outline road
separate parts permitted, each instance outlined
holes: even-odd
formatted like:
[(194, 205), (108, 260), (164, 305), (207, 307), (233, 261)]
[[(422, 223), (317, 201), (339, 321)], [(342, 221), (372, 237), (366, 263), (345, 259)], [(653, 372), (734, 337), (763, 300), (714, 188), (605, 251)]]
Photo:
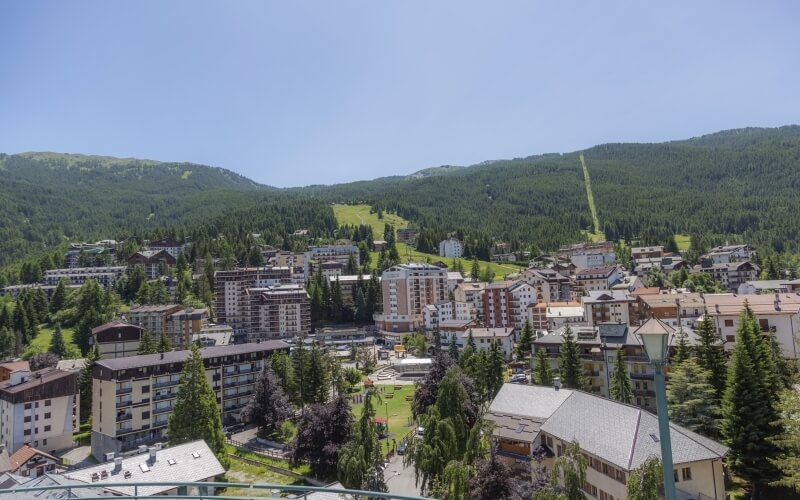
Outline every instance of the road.
[(403, 467), (403, 456), (395, 455), (390, 461), (384, 472), (384, 478), (387, 486), (390, 493), (401, 495), (416, 496), (420, 496), (420, 491), (415, 482), (415, 476), (413, 466)]

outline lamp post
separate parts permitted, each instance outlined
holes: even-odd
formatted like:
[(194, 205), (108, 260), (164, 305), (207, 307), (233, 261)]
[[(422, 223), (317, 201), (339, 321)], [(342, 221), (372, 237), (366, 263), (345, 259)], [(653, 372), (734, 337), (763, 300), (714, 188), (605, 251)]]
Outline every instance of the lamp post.
[(670, 333), (662, 323), (655, 319), (649, 319), (637, 332), (650, 363), (655, 368), (656, 401), (662, 461), (665, 500), (675, 500), (676, 496), (674, 480), (674, 474), (668, 412), (667, 407), (665, 381), (663, 369), (668, 360), (668, 341)]
[(386, 422), (385, 427), (386, 425), (387, 442), (388, 442), (389, 436), (389, 428), (388, 421), (389, 417), (388, 412), (388, 402), (385, 402), (386, 416)]

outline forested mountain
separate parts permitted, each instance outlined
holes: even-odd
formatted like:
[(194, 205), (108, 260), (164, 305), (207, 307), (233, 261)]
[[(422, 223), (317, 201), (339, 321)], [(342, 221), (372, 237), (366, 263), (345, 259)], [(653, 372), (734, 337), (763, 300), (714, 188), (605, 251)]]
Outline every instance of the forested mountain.
[(0, 155), (0, 266), (69, 241), (93, 238), (107, 238), (195, 221), (201, 221), (229, 210), (250, 207), (261, 200), (268, 199), (279, 190), (257, 184), (231, 171), (188, 163), (164, 163), (142, 160), (49, 153), (26, 153), (17, 155)]
[[(742, 128), (691, 139), (658, 144), (607, 144), (568, 154), (549, 154), (517, 159), (489, 161), (466, 168), (440, 167), (419, 171), (424, 177), (398, 176), (330, 186), (278, 189), (262, 186), (232, 172), (200, 165), (45, 153), (0, 156), (0, 266), (71, 240), (110, 238), (179, 231), (187, 236), (219, 232), (226, 224), (243, 239), (246, 231), (263, 232), (253, 220), (280, 217), (263, 228), (276, 241), (282, 228), (291, 229), (305, 220), (321, 234), (332, 234), (334, 222), (327, 202), (367, 203), (386, 211), (396, 212), (424, 229), (423, 244), (433, 243), (453, 232), (464, 239), (482, 258), (493, 241), (503, 239), (519, 250), (533, 244), (545, 250), (583, 239), (592, 222), (579, 155), (583, 154), (590, 176), (600, 225), (607, 237), (661, 244), (675, 233), (702, 234), (715, 241), (747, 241), (778, 252), (800, 250), (800, 126), (789, 126), (773, 129)], [(245, 221), (238, 220), (260, 209), (265, 212)], [(292, 215), (302, 207), (308, 208), (300, 218)]]

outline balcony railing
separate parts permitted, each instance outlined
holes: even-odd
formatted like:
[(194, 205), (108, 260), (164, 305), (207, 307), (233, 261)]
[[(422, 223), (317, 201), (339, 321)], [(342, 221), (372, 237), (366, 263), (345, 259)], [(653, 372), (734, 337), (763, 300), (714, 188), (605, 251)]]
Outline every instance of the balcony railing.
[(168, 412), (173, 410), (172, 406), (168, 406), (170, 407), (155, 408), (153, 411), (154, 414), (158, 414)]
[(123, 414), (118, 414), (115, 421), (119, 422), (126, 421), (132, 419), (132, 413), (127, 413)]
[(635, 396), (654, 397), (655, 397), (655, 391), (652, 390), (634, 389), (632, 391)]
[(129, 406), (132, 404), (132, 400), (128, 400), (126, 401), (120, 401), (116, 403), (116, 408), (120, 408), (122, 407)]
[(630, 373), (630, 378), (636, 380), (653, 380), (654, 378), (654, 374), (642, 373)]
[(158, 388), (171, 386), (178, 385), (180, 381), (178, 380), (169, 380), (171, 381), (162, 382), (158, 382), (154, 384), (153, 385), (154, 388)]

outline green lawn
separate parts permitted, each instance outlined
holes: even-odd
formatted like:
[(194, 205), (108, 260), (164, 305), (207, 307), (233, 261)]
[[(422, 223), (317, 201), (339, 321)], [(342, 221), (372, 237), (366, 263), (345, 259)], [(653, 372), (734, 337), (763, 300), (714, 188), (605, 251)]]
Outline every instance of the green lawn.
[(582, 230), (581, 233), (587, 237), (590, 242), (602, 242), (606, 241), (605, 234), (601, 232), (594, 232), (586, 230)]
[[(406, 396), (413, 395), (414, 391), (414, 385), (404, 385), (399, 389), (395, 390), (393, 385), (379, 385), (374, 385), (379, 392), (381, 388), (385, 389), (382, 395), (382, 402), (375, 402), (376, 416), (385, 419), (388, 411), (388, 422), (389, 440), (382, 440), (383, 451), (386, 452), (394, 439), (398, 444), (403, 437), (412, 430), (413, 426), (409, 426), (411, 415), (411, 402), (406, 400)], [(356, 419), (360, 417), (363, 406), (363, 404), (352, 405), (352, 411)], [(387, 394), (392, 394), (391, 398), (385, 397)]]
[[(39, 326), (39, 333), (30, 343), (23, 353), (22, 358), (27, 359), (35, 354), (40, 353), (47, 352), (49, 347), (54, 330), (53, 325), (49, 324), (44, 324)], [(73, 341), (73, 330), (70, 328), (62, 328), (62, 333), (67, 344), (68, 354), (67, 359), (81, 358), (80, 351)]]
[(686, 234), (675, 234), (674, 238), (680, 251), (685, 251), (689, 249), (691, 241), (690, 235)]
[[(230, 467), (226, 474), (226, 481), (231, 482), (258, 483), (266, 483), (280, 485), (304, 484), (302, 480), (278, 473), (267, 468), (241, 461), (231, 457), (230, 462)], [(262, 490), (235, 488), (226, 488), (219, 493), (219, 496), (226, 497), (262, 497), (273, 498), (271, 490)]]
[[(339, 224), (368, 224), (372, 226), (375, 239), (382, 239), (384, 224), (391, 223), (396, 229), (408, 227), (409, 222), (396, 214), (384, 213), (384, 219), (378, 219), (377, 214), (370, 212), (370, 205), (343, 205), (337, 204), (333, 206), (335, 215)], [(402, 243), (397, 243), (398, 252), (403, 262), (443, 261), (452, 269), (455, 259), (439, 257), (435, 254), (422, 253)], [(522, 268), (512, 264), (503, 264), (479, 261), (482, 269), (488, 265), (495, 273), (495, 280), (501, 280), (510, 273), (519, 272)], [(461, 259), (465, 275), (469, 274), (472, 261)], [(371, 262), (373, 266), (378, 262), (378, 252), (371, 252)]]

